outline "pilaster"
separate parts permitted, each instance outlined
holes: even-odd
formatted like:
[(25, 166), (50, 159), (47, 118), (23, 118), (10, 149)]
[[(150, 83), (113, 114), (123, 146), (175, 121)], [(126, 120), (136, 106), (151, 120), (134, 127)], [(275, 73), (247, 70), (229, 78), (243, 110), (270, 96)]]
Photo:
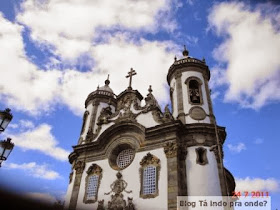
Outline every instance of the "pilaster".
[(76, 209), (77, 203), (80, 187), (82, 175), (85, 167), (85, 162), (79, 161), (77, 161), (74, 166), (75, 172), (75, 179), (74, 181), (72, 193), (69, 206), (69, 210), (74, 210)]
[(182, 85), (182, 81), (181, 76), (182, 78), (182, 74), (183, 73), (179, 72), (175, 75), (176, 84), (176, 88), (177, 102), (178, 118), (180, 120), (185, 124), (185, 117), (183, 101), (184, 97), (183, 98)]
[(177, 208), (177, 198), (179, 190), (179, 185), (178, 187), (179, 180), (178, 167), (179, 165), (177, 155), (178, 148), (176, 143), (174, 142), (168, 142), (164, 147), (164, 151), (166, 155), (167, 159), (167, 164), (168, 172), (167, 170), (168, 176), (168, 210), (176, 210)]

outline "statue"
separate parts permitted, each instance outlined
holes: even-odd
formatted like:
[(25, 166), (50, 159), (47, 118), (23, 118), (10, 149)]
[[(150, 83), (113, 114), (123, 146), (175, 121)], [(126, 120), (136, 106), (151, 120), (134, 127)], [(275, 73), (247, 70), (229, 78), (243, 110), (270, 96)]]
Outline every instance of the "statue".
[[(105, 193), (105, 195), (109, 195), (109, 194), (113, 193), (115, 194), (111, 195), (111, 201), (108, 202), (108, 209), (111, 210), (123, 210), (127, 209), (126, 202), (123, 198), (123, 196), (122, 192), (130, 193), (133, 191), (126, 191), (127, 183), (126, 181), (122, 179), (122, 175), (119, 171), (116, 175), (117, 176), (117, 180), (116, 180), (110, 185), (111, 191), (107, 193)], [(132, 204), (132, 200), (131, 198), (131, 202)], [(133, 210), (132, 208), (129, 209)]]
[(128, 204), (125, 209), (126, 210), (136, 210), (134, 204), (132, 203), (133, 199), (133, 198), (128, 197)]
[(104, 199), (99, 201), (98, 200), (98, 205), (97, 210), (105, 210), (104, 205)]
[(126, 193), (130, 193), (133, 191), (126, 191), (125, 188), (127, 187), (127, 183), (126, 181), (122, 179), (122, 175), (119, 171), (116, 175), (117, 176), (117, 180), (115, 181), (110, 185), (111, 191), (107, 193), (105, 193), (105, 195), (109, 195), (112, 191), (113, 193), (114, 191), (115, 195), (120, 195), (124, 190)]

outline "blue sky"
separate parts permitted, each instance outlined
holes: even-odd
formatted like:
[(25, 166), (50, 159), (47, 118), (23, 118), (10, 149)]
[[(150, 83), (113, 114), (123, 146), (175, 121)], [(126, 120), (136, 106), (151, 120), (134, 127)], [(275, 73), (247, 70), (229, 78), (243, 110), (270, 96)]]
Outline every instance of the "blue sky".
[(239, 191), (268, 191), (272, 196), (272, 206), (280, 208), (280, 175), (278, 154), (280, 146), (279, 120), (280, 112), (280, 7), (277, 1), (242, 1), (154, 0), (124, 1), (59, 0), (26, 0), (0, 1), (0, 109), (11, 108), (14, 118), (6, 131), (0, 135), (2, 139), (8, 136), (12, 138), (16, 145), (9, 158), (0, 170), (0, 185), (21, 194), (53, 200), (62, 199), (67, 189), (70, 166), (67, 157), (78, 140), (82, 122), (82, 114), (84, 110), (84, 102), (88, 94), (96, 89), (97, 85), (103, 85), (108, 73), (110, 75), (111, 87), (117, 95), (126, 88), (129, 82), (124, 77), (132, 66), (137, 71), (137, 75), (133, 80), (133, 87), (146, 96), (149, 85), (153, 86), (154, 94), (163, 108), (169, 101), (166, 77), (169, 66), (173, 63), (175, 54), (179, 59), (185, 43), (191, 56), (202, 59), (204, 57), (211, 70), (211, 80), (210, 85), (215, 114), (219, 125), (227, 127), (227, 138), (224, 145), (225, 157), (225, 165), (235, 177)]

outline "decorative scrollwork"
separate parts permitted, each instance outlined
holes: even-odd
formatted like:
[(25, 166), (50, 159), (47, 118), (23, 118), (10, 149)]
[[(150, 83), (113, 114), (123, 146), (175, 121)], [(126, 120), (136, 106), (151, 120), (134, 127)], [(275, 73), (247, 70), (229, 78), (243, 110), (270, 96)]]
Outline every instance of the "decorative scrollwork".
[(159, 159), (150, 153), (148, 153), (142, 160), (140, 163), (141, 166), (144, 167), (151, 164), (157, 166), (160, 164), (160, 159)]
[(176, 143), (174, 142), (168, 142), (164, 147), (164, 151), (166, 155), (167, 159), (168, 158), (176, 157), (177, 155), (177, 151), (178, 147)]
[(85, 162), (79, 161), (77, 161), (74, 166), (75, 171), (76, 169), (76, 174), (80, 174), (83, 173), (85, 166)]

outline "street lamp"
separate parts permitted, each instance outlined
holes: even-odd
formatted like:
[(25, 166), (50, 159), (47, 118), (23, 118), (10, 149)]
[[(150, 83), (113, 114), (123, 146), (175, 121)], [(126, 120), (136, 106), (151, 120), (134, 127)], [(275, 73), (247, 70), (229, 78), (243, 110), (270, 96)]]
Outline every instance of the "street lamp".
[(4, 140), (0, 141), (0, 168), (3, 161), (7, 160), (8, 157), (12, 150), (14, 146), (15, 145), (11, 142), (11, 138), (7, 138), (7, 140)]
[(11, 113), (9, 112), (12, 111), (8, 108), (7, 107), (4, 111), (0, 111), (0, 133), (4, 131), (12, 119), (13, 117)]

